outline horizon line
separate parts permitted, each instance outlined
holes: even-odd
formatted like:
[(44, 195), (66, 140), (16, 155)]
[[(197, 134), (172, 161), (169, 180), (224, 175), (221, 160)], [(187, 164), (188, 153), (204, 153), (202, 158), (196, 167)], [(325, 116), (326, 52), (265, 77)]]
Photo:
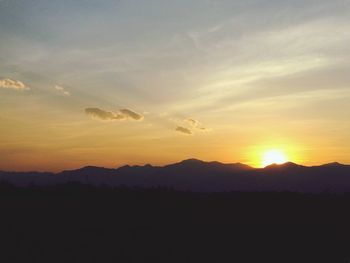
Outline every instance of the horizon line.
[(275, 166), (283, 166), (287, 164), (293, 164), (299, 166), (311, 168), (313, 167), (317, 167), (334, 164), (346, 166), (350, 164), (342, 163), (336, 161), (318, 164), (316, 165), (305, 165), (297, 163), (292, 161), (288, 161), (284, 163), (279, 164), (275, 163), (265, 166), (260, 167), (256, 167), (251, 165), (240, 162), (229, 162), (229, 163), (212, 160), (213, 161), (206, 161), (196, 158), (189, 158), (162, 165), (153, 165), (149, 163), (146, 163), (142, 165), (134, 164), (126, 164), (115, 167), (100, 166), (94, 165), (89, 165), (81, 166), (77, 168), (58, 170), (59, 171), (39, 170), (34, 170), (20, 171), (12, 170), (12, 171), (0, 169), (0, 172), (19, 173), (29, 173), (33, 172), (40, 173), (49, 173), (58, 174), (64, 172), (70, 171), (74, 171), (86, 168), (97, 168), (106, 169), (117, 170), (123, 167), (142, 167), (149, 166), (157, 168), (161, 168), (167, 166), (182, 163), (188, 161), (198, 161), (204, 163), (219, 163), (225, 165), (241, 165), (248, 166), (249, 168), (257, 170)]

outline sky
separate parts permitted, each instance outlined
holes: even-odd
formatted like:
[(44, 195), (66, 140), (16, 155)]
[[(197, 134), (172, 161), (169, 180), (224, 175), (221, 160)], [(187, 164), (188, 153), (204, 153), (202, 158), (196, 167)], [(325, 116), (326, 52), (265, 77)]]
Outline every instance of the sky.
[(307, 165), (313, 165), (336, 161), (350, 164), (350, 0), (176, 0), (75, 0), (0, 0), (0, 170), (19, 170), (59, 171), (89, 165), (116, 167), (125, 164), (147, 164), (161, 165), (190, 158), (228, 162), (240, 162), (259, 167), (263, 153), (275, 149), (283, 151), (291, 161)]

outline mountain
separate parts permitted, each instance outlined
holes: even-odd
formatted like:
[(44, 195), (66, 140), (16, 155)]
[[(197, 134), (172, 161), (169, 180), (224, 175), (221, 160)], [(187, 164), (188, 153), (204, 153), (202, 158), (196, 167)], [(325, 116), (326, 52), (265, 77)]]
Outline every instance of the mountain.
[(154, 173), (158, 170), (158, 167), (155, 167), (149, 164), (148, 164), (144, 166), (128, 166), (130, 165), (123, 166), (117, 169), (116, 169), (115, 173), (119, 175), (125, 175), (123, 176), (131, 175), (129, 176), (135, 175), (139, 175), (137, 176), (144, 175), (150, 175)]
[(287, 162), (283, 164), (272, 164), (262, 169), (284, 169), (291, 168), (289, 169), (298, 168), (303, 168), (306, 166), (299, 165), (295, 163), (291, 162)]
[(104, 175), (113, 173), (116, 171), (113, 169), (105, 168), (93, 166), (88, 166), (75, 170), (67, 170), (60, 173), (63, 175), (80, 175)]
[(341, 164), (338, 162), (331, 162), (333, 163), (330, 163), (326, 164), (320, 166), (322, 167), (342, 167), (347, 165)]
[(205, 162), (200, 160), (194, 159), (189, 159), (178, 163), (167, 165), (162, 168), (164, 174), (171, 175), (183, 175), (185, 174), (189, 176), (193, 176), (198, 175), (198, 176), (209, 175), (213, 176), (216, 175), (228, 174), (234, 172), (241, 172), (252, 169), (251, 167), (239, 163), (231, 164), (225, 164), (218, 162)]
[(74, 170), (65, 171), (55, 174), (51, 173), (23, 172), (0, 172), (0, 180), (23, 186), (32, 184), (39, 185), (46, 185), (59, 184), (69, 182), (77, 182), (95, 185), (102, 185), (117, 186), (124, 185), (134, 187), (134, 186), (147, 188), (154, 187), (171, 187), (179, 190), (215, 192), (220, 191), (284, 191), (307, 192), (350, 192), (350, 165), (345, 165), (338, 163), (333, 163), (317, 166), (307, 167), (290, 162), (280, 165), (275, 164), (262, 168), (257, 169), (240, 163), (225, 164), (218, 162), (207, 162), (195, 159), (189, 159), (180, 162), (163, 166), (153, 166), (149, 164), (142, 166), (131, 166), (127, 165), (114, 169), (99, 167), (89, 166)]

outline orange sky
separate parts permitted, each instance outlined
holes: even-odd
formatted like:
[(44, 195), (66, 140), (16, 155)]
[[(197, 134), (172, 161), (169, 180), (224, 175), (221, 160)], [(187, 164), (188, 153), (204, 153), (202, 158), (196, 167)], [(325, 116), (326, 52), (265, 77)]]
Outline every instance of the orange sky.
[(261, 166), (263, 153), (272, 149), (284, 151), (290, 161), (308, 165), (319, 164), (336, 161), (350, 164), (350, 81), (349, 77), (350, 67), (350, 5), (344, 1), (266, 1), (263, 6), (258, 0), (240, 1), (170, 1), (151, 0), (147, 4), (124, 1), (103, 0), (97, 7), (92, 0), (81, 3), (30, 1), (0, 1), (0, 170), (40, 170), (57, 171), (91, 165), (114, 167), (126, 164), (150, 164), (160, 165), (190, 158), (228, 162), (241, 162), (257, 167)]

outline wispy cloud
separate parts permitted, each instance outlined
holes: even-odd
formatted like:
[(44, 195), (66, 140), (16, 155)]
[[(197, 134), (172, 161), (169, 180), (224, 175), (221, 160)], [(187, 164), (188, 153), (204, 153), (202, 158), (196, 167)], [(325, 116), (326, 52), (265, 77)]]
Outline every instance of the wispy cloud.
[(60, 92), (65, 96), (71, 96), (71, 93), (64, 88), (64, 87), (57, 85), (55, 85), (54, 88), (55, 89)]
[(85, 108), (85, 113), (95, 119), (97, 119), (105, 121), (109, 121), (124, 120), (128, 119), (140, 121), (144, 119), (144, 116), (128, 109), (122, 109), (116, 112), (108, 111), (98, 108)]
[(0, 88), (8, 89), (21, 90), (29, 90), (30, 88), (26, 86), (23, 82), (16, 80), (6, 78), (4, 79), (0, 79)]
[(199, 123), (197, 120), (190, 118), (189, 118), (184, 121), (187, 122), (191, 125), (191, 126), (196, 127), (200, 124)]
[(106, 111), (98, 108), (86, 108), (85, 111), (85, 113), (93, 118), (106, 121), (110, 121), (121, 120), (125, 119), (124, 115), (118, 113)]
[(196, 132), (197, 131), (204, 132), (211, 131), (211, 129), (206, 128), (197, 120), (193, 118), (188, 118), (180, 120), (178, 119), (169, 119), (178, 125), (177, 126), (175, 129), (177, 131), (184, 134), (190, 135), (194, 135)]
[(203, 126), (198, 120), (191, 118), (187, 118), (189, 119), (185, 119), (184, 122), (190, 125), (192, 129), (196, 129), (202, 131), (209, 131), (210, 129), (203, 127)]
[(191, 135), (193, 134), (191, 130), (185, 127), (179, 126), (175, 129), (178, 133), (179, 132), (187, 135)]
[(123, 115), (127, 118), (133, 119), (134, 120), (138, 120), (138, 121), (143, 119), (145, 117), (135, 112), (128, 109), (122, 109), (121, 108), (120, 113)]

